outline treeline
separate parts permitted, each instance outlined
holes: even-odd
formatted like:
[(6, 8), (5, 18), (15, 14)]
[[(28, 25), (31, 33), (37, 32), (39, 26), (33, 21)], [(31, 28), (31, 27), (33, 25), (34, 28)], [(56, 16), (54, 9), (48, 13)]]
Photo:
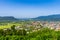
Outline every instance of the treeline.
[(12, 28), (10, 29), (0, 29), (0, 40), (60, 40), (60, 31), (51, 30), (47, 28), (42, 28), (41, 30), (27, 34), (27, 31), (24, 29), (17, 30), (15, 29), (15, 25), (14, 25), (10, 27)]

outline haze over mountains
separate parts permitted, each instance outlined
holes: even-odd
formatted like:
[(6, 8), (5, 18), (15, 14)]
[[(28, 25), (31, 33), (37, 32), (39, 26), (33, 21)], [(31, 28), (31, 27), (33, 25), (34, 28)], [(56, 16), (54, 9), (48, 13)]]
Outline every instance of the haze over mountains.
[(19, 19), (12, 16), (7, 16), (1, 17), (0, 15), (0, 21), (13, 21), (24, 20), (31, 20), (29, 19), (34, 20), (39, 21), (37, 20), (44, 21), (60, 21), (60, 14), (55, 14), (57, 15), (51, 15), (45, 16), (41, 16), (34, 18), (21, 18)]

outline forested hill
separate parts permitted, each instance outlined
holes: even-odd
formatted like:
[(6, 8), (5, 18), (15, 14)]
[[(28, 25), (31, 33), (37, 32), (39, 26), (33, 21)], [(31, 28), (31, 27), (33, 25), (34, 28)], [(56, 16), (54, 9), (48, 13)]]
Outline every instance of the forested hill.
[(0, 22), (5, 21), (17, 21), (18, 19), (12, 16), (7, 16), (1, 17), (0, 15)]
[(45, 16), (41, 16), (34, 18), (33, 19), (33, 20), (37, 20), (46, 21), (60, 21), (60, 14), (56, 14), (58, 15), (51, 15)]

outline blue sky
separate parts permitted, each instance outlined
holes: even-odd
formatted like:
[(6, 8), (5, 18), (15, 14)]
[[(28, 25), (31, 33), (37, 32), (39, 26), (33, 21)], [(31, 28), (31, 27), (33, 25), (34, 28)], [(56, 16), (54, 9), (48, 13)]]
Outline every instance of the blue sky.
[(41, 16), (43, 16), (55, 14), (60, 14), (60, 0), (0, 0), (0, 16), (13, 16), (17, 18), (31, 18)]

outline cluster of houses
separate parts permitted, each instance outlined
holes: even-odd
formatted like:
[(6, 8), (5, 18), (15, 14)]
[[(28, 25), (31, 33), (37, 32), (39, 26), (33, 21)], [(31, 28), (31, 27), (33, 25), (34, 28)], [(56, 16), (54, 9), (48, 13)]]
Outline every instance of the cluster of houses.
[(26, 26), (29, 27), (27, 26), (32, 27), (30, 26), (34, 27), (34, 30), (40, 30), (42, 28), (47, 28), (45, 27), (52, 29), (56, 30), (56, 31), (60, 30), (60, 22), (51, 22), (53, 21), (49, 22), (45, 21), (46, 22), (42, 21), (44, 22), (38, 21), (34, 21), (36, 22), (32, 22), (31, 25)]
[(42, 23), (44, 27), (49, 27), (47, 28), (53, 29), (57, 31), (60, 30), (60, 22), (45, 22), (43, 23)]
[(35, 21), (36, 22), (32, 22), (29, 24), (25, 24), (22, 26), (18, 26), (16, 27), (17, 31), (19, 29), (25, 29), (27, 31), (31, 31), (32, 29), (32, 32), (39, 30), (42, 28), (47, 28), (45, 27), (52, 29), (56, 30), (56, 31), (60, 30), (60, 22), (47, 22)]

